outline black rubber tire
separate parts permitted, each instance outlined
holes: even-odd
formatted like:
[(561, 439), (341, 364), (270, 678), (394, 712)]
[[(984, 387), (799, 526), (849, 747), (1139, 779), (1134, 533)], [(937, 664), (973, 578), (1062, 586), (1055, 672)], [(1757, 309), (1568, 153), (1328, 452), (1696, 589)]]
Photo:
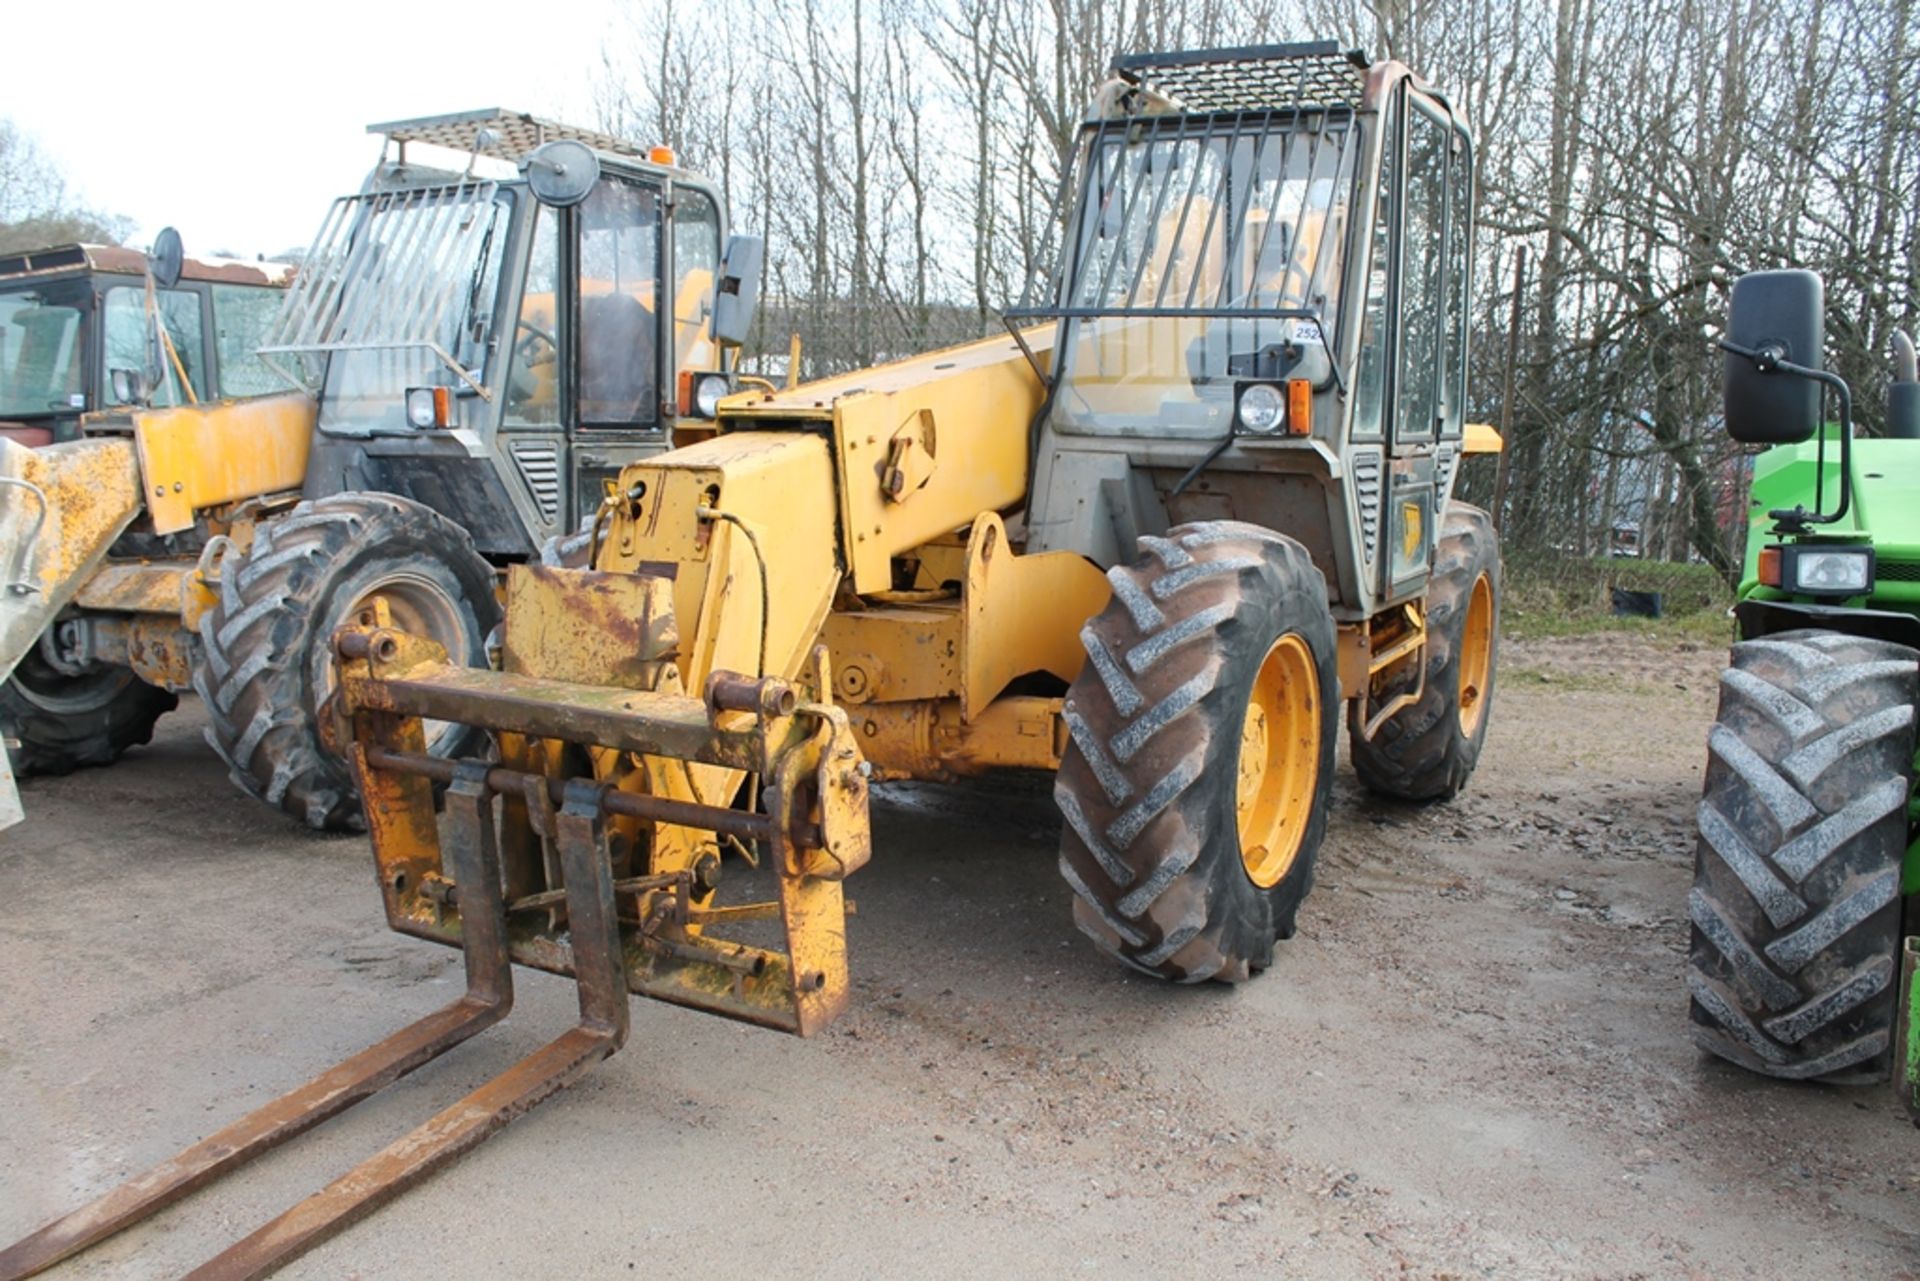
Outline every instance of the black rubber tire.
[(1827, 631), (1795, 631), (1737, 643), (1721, 680), (1719, 711), (1711, 737), (1689, 909), (1692, 931), (1688, 978), (1695, 1041), (1705, 1050), (1767, 1076), (1855, 1083), (1885, 1080), (1891, 1067), (1902, 932), (1901, 874), (1910, 834), (1907, 806), (1914, 784), (1915, 705), (1920, 683), (1914, 649)]
[(17, 776), (65, 774), (79, 767), (111, 764), (132, 747), (150, 742), (157, 719), (177, 706), (177, 696), (144, 681), (126, 666), (98, 665), (76, 676), (64, 675), (45, 661), (36, 648), (24, 657), (0, 690), (0, 736), (20, 744), (10, 751), (11, 768)]
[[(1493, 694), (1497, 678), (1501, 568), (1497, 534), (1486, 511), (1458, 502), (1449, 504), (1438, 539), (1426, 607), (1428, 634), (1426, 684), (1420, 698), (1383, 723), (1370, 742), (1362, 738), (1359, 700), (1349, 707), (1350, 759), (1361, 782), (1374, 793), (1397, 800), (1423, 802), (1451, 799), (1465, 786), (1477, 764), (1491, 721)], [(1489, 672), (1473, 734), (1464, 733), (1459, 713), (1462, 689), (1460, 658), (1472, 589), (1483, 573), (1490, 582), (1493, 612)], [(1409, 670), (1384, 683), (1373, 694), (1375, 707), (1413, 685), (1415, 674)]]
[[(1266, 529), (1233, 521), (1178, 526), (1166, 536), (1140, 538), (1141, 561), (1109, 572), (1115, 596), (1080, 634), (1091, 659), (1068, 691), (1064, 712), (1071, 736), (1054, 788), (1064, 819), (1060, 871), (1075, 895), (1075, 921), (1100, 947), (1138, 970), (1180, 982), (1241, 981), (1272, 963), (1275, 939), (1291, 937), (1325, 831), (1338, 721), (1335, 633), (1324, 579), (1302, 544)], [(1292, 865), (1272, 888), (1258, 888), (1242, 863), (1236, 808), (1236, 780), (1242, 730), (1254, 677), (1272, 645), (1291, 632), (1307, 644), (1318, 676), (1319, 768), (1308, 823)]]
[[(445, 597), (458, 612), (468, 643), (453, 659), (484, 668), (486, 636), (499, 620), (492, 567), (477, 553), (466, 531), (423, 505), (385, 494), (347, 493), (301, 503), (285, 516), (262, 525), (245, 560), (222, 569), (220, 603), (201, 620), (202, 657), (194, 682), (209, 711), (207, 738), (244, 791), (319, 830), (363, 830), (364, 820), (347, 764), (328, 750), (321, 737), (320, 706), (329, 638), (367, 588), (395, 574), (409, 575)], [(442, 755), (462, 754), (481, 732), (469, 729), (433, 746)]]

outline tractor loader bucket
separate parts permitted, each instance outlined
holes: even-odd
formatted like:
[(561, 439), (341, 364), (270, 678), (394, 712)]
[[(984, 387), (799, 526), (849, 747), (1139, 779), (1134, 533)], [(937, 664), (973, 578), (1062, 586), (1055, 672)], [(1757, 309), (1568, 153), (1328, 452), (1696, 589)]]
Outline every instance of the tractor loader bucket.
[[(0, 682), (31, 651), (50, 622), (67, 606), (141, 508), (140, 481), (134, 441), (96, 438), (34, 449), (0, 438), (0, 639)], [(0, 752), (0, 830), (23, 817), (5, 753)]]
[[(503, 673), (456, 667), (435, 643), (395, 630), (380, 599), (335, 636), (339, 676), (335, 731), (350, 738), (382, 892), (393, 929), (462, 948), (468, 983), (466, 995), (0, 1253), (0, 1281), (29, 1276), (142, 1219), (265, 1151), (341, 1112), (508, 1015), (515, 961), (576, 978), (581, 1016), (577, 1026), (194, 1271), (193, 1277), (242, 1278), (267, 1274), (458, 1156), (619, 1049), (627, 1036), (629, 991), (805, 1035), (828, 1023), (848, 998), (841, 879), (868, 859), (867, 782), (844, 714), (818, 699), (829, 686), (823, 652), (800, 682), (714, 673), (698, 698), (680, 692), (668, 579), (522, 566), (511, 572)], [(774, 901), (717, 907), (711, 899), (718, 868), (699, 841), (666, 839), (676, 830), (756, 843), (778, 886)], [(491, 730), (500, 760), (439, 760), (425, 752), (426, 720), (456, 720)], [(730, 799), (745, 774), (759, 778), (764, 813), (704, 802), (692, 781), (704, 771)], [(717, 940), (714, 929), (769, 920), (784, 925), (784, 951)], [(558, 678), (585, 669), (628, 684), (600, 687)], [(659, 778), (687, 780), (687, 796), (647, 789)], [(670, 866), (683, 848), (698, 854), (690, 866)]]

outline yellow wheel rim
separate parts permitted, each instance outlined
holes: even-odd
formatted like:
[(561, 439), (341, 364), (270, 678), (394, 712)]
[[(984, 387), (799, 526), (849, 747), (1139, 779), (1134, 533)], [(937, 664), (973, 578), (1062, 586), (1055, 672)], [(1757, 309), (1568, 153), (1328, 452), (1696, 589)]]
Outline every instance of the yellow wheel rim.
[(1289, 634), (1277, 641), (1266, 654), (1256, 675), (1243, 725), (1236, 789), (1236, 806), (1241, 855), (1248, 877), (1262, 889), (1278, 885), (1294, 864), (1310, 819), (1319, 777), (1322, 719), (1317, 668), (1310, 648), (1299, 636)]
[(1494, 622), (1493, 595), (1490, 579), (1484, 572), (1475, 580), (1468, 606), (1458, 666), (1460, 682), (1458, 712), (1461, 731), (1467, 737), (1473, 737), (1483, 720), (1491, 681)]

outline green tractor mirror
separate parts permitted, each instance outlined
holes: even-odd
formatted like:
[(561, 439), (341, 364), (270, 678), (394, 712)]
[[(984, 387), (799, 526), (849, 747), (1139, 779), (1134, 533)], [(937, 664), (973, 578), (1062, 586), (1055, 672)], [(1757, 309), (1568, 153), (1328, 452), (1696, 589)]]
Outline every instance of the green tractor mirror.
[(1820, 424), (1821, 384), (1797, 373), (1821, 369), (1824, 329), (1824, 291), (1820, 277), (1803, 269), (1751, 272), (1734, 282), (1725, 349), (1725, 421), (1730, 436), (1744, 444), (1794, 444), (1812, 437)]
[[(1851, 393), (1845, 380), (1820, 368), (1824, 341), (1824, 289), (1820, 277), (1805, 269), (1752, 272), (1738, 279), (1733, 287), (1727, 333), (1720, 345), (1725, 354), (1724, 411), (1728, 434), (1741, 443), (1777, 445), (1805, 442), (1821, 430), (1824, 389), (1835, 391), (1839, 412), (1840, 497), (1834, 512), (1808, 511), (1804, 505), (1767, 514), (1783, 530), (1807, 530), (1810, 526), (1835, 524), (1844, 518), (1850, 506)], [(1823, 435), (1814, 494), (1824, 494), (1825, 440)]]

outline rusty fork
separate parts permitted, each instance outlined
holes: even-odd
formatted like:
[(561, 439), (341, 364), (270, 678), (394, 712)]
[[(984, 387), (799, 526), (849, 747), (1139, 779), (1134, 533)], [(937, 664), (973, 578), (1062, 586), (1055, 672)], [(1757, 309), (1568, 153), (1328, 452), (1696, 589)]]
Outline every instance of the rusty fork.
[[(447, 789), (444, 834), (456, 885), (468, 990), (459, 1000), (402, 1030), (99, 1198), (0, 1251), (0, 1281), (28, 1277), (157, 1212), (222, 1175), (359, 1102), (507, 1016), (513, 999), (498, 841), (486, 765), (462, 764)], [(455, 1158), (568, 1084), (624, 1043), (629, 1025), (626, 983), (600, 787), (586, 779), (568, 784), (555, 818), (581, 1015), (578, 1025), (189, 1274), (196, 1278), (250, 1278), (267, 1275)]]

